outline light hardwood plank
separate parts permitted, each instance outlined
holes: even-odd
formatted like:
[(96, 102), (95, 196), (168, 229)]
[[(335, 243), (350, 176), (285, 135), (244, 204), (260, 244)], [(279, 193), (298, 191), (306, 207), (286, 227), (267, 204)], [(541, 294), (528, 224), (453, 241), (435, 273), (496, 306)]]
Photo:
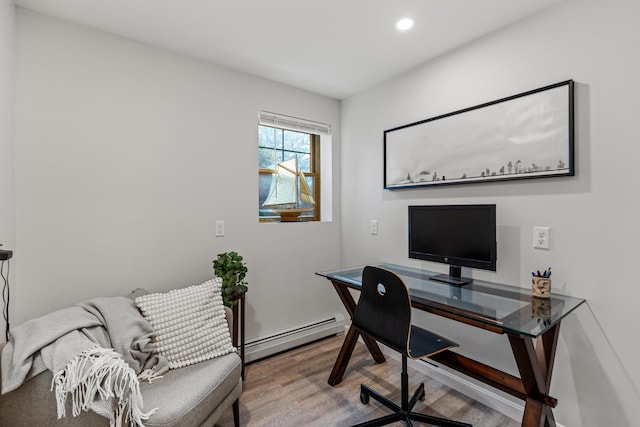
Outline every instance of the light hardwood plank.
[[(364, 383), (396, 402), (400, 400), (400, 362), (389, 358), (386, 363), (378, 364), (372, 360), (363, 343), (358, 342), (342, 382), (333, 388), (326, 382), (343, 340), (345, 336), (335, 336), (248, 365), (245, 372), (246, 378), (240, 400), (240, 418), (242, 426), (270, 427), (307, 426), (327, 427), (332, 426), (348, 426), (384, 415), (389, 412), (373, 400), (366, 406), (359, 401), (360, 384)], [(519, 423), (409, 368), (410, 394), (420, 382), (425, 382), (426, 400), (415, 405), (415, 411), (471, 423), (477, 427), (517, 427)], [(229, 411), (217, 424), (221, 427), (233, 427), (233, 414)], [(404, 422), (393, 425), (402, 426)]]

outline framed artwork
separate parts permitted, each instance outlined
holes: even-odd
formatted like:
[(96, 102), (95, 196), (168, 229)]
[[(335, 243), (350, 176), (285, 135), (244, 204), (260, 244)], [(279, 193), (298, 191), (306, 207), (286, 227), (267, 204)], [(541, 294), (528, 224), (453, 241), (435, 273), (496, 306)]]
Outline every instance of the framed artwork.
[(384, 131), (384, 189), (451, 184), (459, 184), (492, 181), (574, 175), (574, 82), (569, 80), (508, 97)]

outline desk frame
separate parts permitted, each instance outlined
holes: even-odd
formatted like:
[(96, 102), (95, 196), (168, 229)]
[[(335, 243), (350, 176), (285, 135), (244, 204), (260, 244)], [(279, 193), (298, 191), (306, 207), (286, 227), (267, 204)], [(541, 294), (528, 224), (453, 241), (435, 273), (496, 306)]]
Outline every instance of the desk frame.
[[(560, 320), (536, 339), (537, 341), (534, 346), (534, 338), (520, 335), (505, 330), (498, 325), (491, 325), (443, 310), (417, 303), (412, 300), (412, 307), (496, 333), (507, 335), (520, 374), (519, 378), (472, 359), (448, 350), (435, 355), (431, 359), (520, 399), (525, 402), (522, 427), (555, 427), (556, 423), (552, 410), (559, 402), (548, 394), (552, 376), (555, 356), (560, 328)], [(361, 334), (351, 325), (344, 341), (329, 377), (328, 383), (333, 387), (341, 382), (354, 349), (358, 338)], [(352, 318), (356, 304), (349, 289), (361, 290), (360, 288), (336, 279), (330, 279), (350, 317)], [(370, 337), (361, 335), (374, 360), (379, 363), (386, 362), (385, 357), (375, 340)]]

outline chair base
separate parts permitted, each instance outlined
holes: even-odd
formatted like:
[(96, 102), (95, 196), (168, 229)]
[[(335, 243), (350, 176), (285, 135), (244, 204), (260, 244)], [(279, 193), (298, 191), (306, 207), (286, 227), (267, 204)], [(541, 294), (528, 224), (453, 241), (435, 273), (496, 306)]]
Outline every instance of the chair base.
[(438, 417), (426, 415), (421, 413), (411, 412), (418, 400), (424, 400), (425, 395), (423, 382), (421, 383), (414, 393), (405, 410), (403, 408), (377, 392), (365, 385), (361, 383), (361, 390), (360, 399), (363, 404), (367, 404), (370, 397), (374, 399), (391, 410), (394, 413), (379, 418), (358, 424), (351, 427), (371, 427), (384, 426), (399, 421), (404, 421), (409, 427), (413, 427), (413, 421), (444, 427), (473, 427), (470, 424), (458, 422)]

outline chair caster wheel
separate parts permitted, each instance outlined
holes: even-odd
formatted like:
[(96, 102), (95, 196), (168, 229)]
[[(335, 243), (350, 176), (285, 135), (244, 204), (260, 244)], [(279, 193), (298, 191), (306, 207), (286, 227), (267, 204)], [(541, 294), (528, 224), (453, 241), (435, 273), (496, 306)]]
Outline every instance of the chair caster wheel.
[(360, 395), (360, 400), (362, 404), (368, 404), (370, 399), (370, 396), (363, 392), (361, 392)]

